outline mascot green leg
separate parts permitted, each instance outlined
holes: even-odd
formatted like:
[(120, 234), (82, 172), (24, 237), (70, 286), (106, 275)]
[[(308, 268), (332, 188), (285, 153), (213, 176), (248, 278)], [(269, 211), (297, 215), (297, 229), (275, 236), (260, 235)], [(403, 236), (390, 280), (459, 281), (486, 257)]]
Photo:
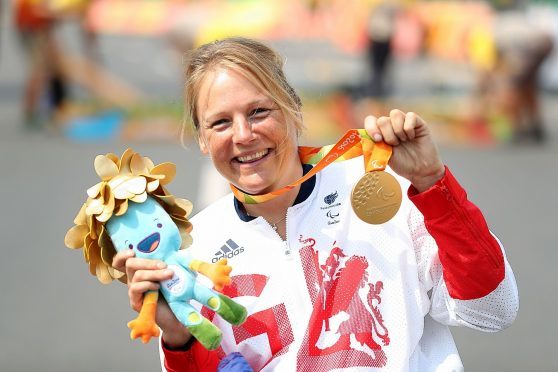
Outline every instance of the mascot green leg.
[(175, 301), (168, 303), (180, 322), (186, 326), (191, 334), (208, 350), (213, 350), (219, 347), (222, 337), (222, 332), (213, 324), (195, 310), (189, 303)]
[[(202, 318), (202, 320), (199, 324), (193, 325), (188, 327), (189, 332), (208, 350), (213, 350), (219, 347), (222, 337), (222, 333), (213, 323), (209, 322), (206, 318)], [(188, 316), (189, 320), (195, 323), (197, 319), (190, 319), (194, 317), (200, 317), (197, 313), (193, 313)]]
[(242, 324), (245, 320), (247, 315), (247, 311), (243, 306), (238, 304), (228, 297), (218, 293), (218, 299), (214, 297), (208, 301), (208, 305), (214, 309), (220, 316), (228, 322), (234, 325), (238, 325)]

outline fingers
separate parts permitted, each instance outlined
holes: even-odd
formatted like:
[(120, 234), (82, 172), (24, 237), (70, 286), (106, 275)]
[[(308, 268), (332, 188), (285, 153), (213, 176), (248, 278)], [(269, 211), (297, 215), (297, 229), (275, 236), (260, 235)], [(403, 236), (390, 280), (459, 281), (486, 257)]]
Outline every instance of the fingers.
[(128, 280), (128, 294), (130, 301), (130, 305), (134, 310), (139, 311), (142, 305), (145, 292), (151, 290), (158, 290), (160, 286), (158, 282), (172, 278), (173, 274), (172, 270), (167, 269), (167, 265), (164, 262), (157, 260), (137, 258), (132, 250), (126, 250), (116, 254), (113, 259), (112, 266), (119, 271), (126, 272)]
[(370, 136), (375, 142), (379, 142), (383, 140), (383, 138), (380, 129), (378, 128), (377, 121), (378, 120), (375, 116), (371, 115), (369, 115), (365, 117), (364, 125), (367, 132)]
[(158, 260), (146, 259), (131, 257), (126, 262), (126, 273), (130, 281), (135, 276), (136, 272), (141, 271), (156, 271), (161, 270), (166, 268), (166, 264), (163, 262)]
[(406, 114), (403, 126), (405, 132), (409, 140), (413, 140), (414, 139), (416, 135), (416, 131), (415, 130), (422, 120), (419, 116), (412, 112), (410, 112)]
[(141, 308), (143, 303), (143, 299), (145, 292), (151, 290), (155, 291), (159, 289), (160, 285), (156, 283), (152, 282), (138, 282), (129, 284), (128, 293), (131, 308), (138, 312), (139, 312)]
[(405, 113), (400, 110), (395, 109), (390, 112), (389, 116), (384, 116), (377, 118), (371, 115), (365, 118), (365, 129), (375, 142), (383, 141), (390, 145), (395, 146), (401, 143), (413, 140), (416, 136), (416, 131), (419, 126), (425, 125), (424, 121), (419, 116), (412, 112)]
[(127, 250), (119, 252), (113, 257), (112, 266), (113, 268), (121, 272), (126, 272), (126, 261), (130, 258), (135, 256), (135, 252), (132, 250)]
[(157, 282), (165, 280), (171, 279), (173, 275), (173, 271), (169, 269), (140, 269), (136, 270), (130, 282), (130, 283), (143, 282), (147, 281), (152, 282)]
[(166, 266), (163, 262), (159, 261), (145, 259), (131, 258), (127, 260), (126, 270), (128, 277), (128, 294), (130, 302), (130, 306), (136, 311), (140, 311), (143, 301), (143, 297), (146, 291), (151, 290), (157, 290), (161, 287), (158, 282), (170, 279), (174, 276), (172, 270), (164, 269)]

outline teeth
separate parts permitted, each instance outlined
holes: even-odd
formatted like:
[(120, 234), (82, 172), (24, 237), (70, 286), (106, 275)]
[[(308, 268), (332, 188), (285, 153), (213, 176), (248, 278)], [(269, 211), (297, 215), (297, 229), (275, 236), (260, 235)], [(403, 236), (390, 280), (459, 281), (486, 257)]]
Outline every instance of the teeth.
[(266, 155), (268, 152), (267, 148), (266, 150), (261, 151), (254, 154), (249, 155), (245, 156), (237, 157), (237, 160), (242, 163), (251, 161), (259, 159)]

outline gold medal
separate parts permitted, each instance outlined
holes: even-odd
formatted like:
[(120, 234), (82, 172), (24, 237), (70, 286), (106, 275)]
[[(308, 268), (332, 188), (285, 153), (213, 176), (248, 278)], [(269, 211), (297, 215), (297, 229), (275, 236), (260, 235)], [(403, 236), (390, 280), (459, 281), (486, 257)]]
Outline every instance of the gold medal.
[(373, 224), (381, 224), (387, 222), (396, 214), (400, 207), (402, 199), (402, 195), (401, 188), (397, 180), (390, 174), (384, 171), (372, 171), (366, 173), (355, 185), (352, 190), (351, 199), (352, 208), (357, 216), (366, 223)]

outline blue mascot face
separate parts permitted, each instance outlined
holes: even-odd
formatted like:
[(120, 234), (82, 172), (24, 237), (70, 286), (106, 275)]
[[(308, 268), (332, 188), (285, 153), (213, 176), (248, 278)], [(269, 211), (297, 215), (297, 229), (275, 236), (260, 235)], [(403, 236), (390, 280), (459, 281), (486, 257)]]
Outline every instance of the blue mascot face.
[(126, 249), (133, 249), (136, 253), (136, 257), (144, 258), (159, 259), (163, 260), (174, 252), (179, 251), (182, 241), (178, 228), (163, 207), (151, 197), (148, 197), (146, 201), (142, 203), (129, 202), (128, 208), (125, 214), (121, 216), (117, 216), (113, 215), (105, 225), (111, 239), (116, 250), (119, 252)]

